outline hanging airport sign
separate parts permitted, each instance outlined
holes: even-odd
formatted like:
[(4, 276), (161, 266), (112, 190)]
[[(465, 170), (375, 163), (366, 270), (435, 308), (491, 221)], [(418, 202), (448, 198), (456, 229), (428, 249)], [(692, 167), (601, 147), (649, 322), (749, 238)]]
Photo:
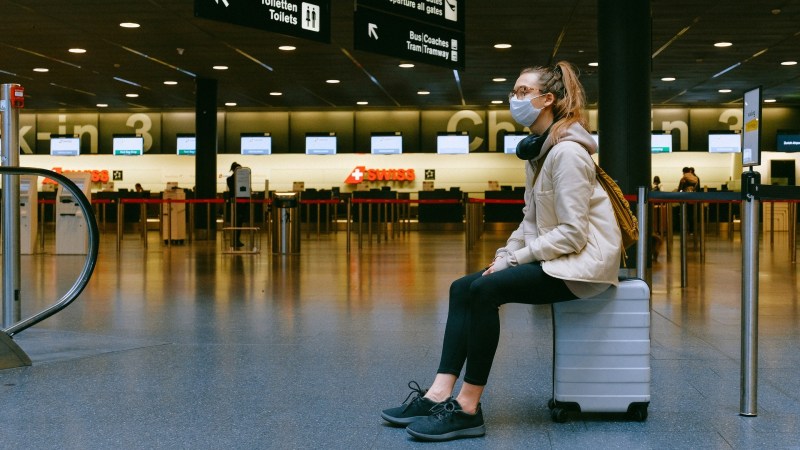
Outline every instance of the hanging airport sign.
[(419, 22), (426, 22), (432, 25), (464, 32), (465, 28), (465, 10), (464, 6), (465, 0), (357, 0), (358, 6), (363, 6), (371, 9), (398, 15)]
[[(453, 28), (447, 28), (376, 10), (363, 7), (358, 7), (355, 13), (354, 34), (354, 49), (381, 54), (398, 58), (451, 68), (463, 70), (465, 66), (464, 55), (465, 33)], [(415, 2), (424, 6), (429, 1)], [(458, 5), (463, 9), (462, 0)]]
[(293, 0), (194, 0), (194, 15), (198, 17), (275, 32), (295, 37), (328, 43), (330, 42), (330, 0), (297, 1)]

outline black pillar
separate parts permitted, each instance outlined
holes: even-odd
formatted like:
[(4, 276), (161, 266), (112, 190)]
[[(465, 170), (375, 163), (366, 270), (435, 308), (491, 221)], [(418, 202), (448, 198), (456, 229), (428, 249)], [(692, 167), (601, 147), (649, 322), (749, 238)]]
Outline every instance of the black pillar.
[[(195, 166), (195, 196), (199, 199), (216, 199), (216, 187), (217, 125), (217, 79), (199, 78), (196, 81), (196, 101), (195, 124), (196, 145)], [(216, 228), (216, 208), (214, 204), (209, 210), (206, 204), (198, 204), (195, 210), (195, 229), (206, 230), (206, 238), (214, 240)]]
[(639, 186), (649, 187), (651, 175), (651, 160), (650, 147), (651, 125), (650, 76), (651, 68), (651, 29), (650, 2), (646, 0), (598, 0), (599, 94), (598, 120), (600, 164), (618, 183), (625, 194), (635, 194)]

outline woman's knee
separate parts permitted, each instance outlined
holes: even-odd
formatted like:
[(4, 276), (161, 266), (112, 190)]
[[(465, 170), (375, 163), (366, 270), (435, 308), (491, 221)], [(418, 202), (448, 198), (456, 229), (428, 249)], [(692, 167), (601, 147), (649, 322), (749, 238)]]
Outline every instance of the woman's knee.
[(501, 286), (489, 277), (483, 277), (470, 284), (469, 291), (469, 296), (472, 307), (481, 307), (498, 308), (502, 303), (502, 286)]

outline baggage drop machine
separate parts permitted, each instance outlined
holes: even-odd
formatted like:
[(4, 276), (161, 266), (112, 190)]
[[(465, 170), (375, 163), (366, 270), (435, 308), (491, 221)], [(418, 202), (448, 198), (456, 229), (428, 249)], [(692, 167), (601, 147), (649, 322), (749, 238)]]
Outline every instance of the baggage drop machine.
[[(59, 184), (56, 197), (56, 254), (87, 254), (88, 248), (88, 233), (86, 221), (76, 199)], [(91, 177), (90, 173), (77, 172), (65, 174), (70, 180), (77, 185), (87, 199), (91, 199)]]

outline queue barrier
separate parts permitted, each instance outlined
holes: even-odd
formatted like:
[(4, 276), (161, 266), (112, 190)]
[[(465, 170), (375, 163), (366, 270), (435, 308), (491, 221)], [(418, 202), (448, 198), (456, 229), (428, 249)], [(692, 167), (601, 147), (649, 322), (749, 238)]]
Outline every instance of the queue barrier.
[[(124, 210), (127, 205), (138, 204), (140, 208), (140, 220), (142, 224), (140, 233), (145, 249), (148, 245), (147, 234), (147, 226), (146, 205), (151, 204), (162, 205), (170, 205), (174, 203), (182, 203), (186, 204), (189, 210), (188, 214), (190, 226), (189, 231), (188, 240), (193, 242), (194, 234), (194, 206), (198, 204), (204, 204), (208, 206), (206, 209), (206, 229), (211, 230), (211, 204), (224, 204), (224, 199), (155, 199), (133, 198), (121, 198), (116, 200), (118, 204), (117, 213), (117, 251), (119, 252), (124, 233)], [(171, 228), (172, 218), (172, 207), (167, 207), (167, 236), (172, 236)], [(159, 221), (160, 226), (159, 231), (162, 233), (163, 221)], [(172, 246), (172, 239), (167, 239), (167, 245)]]
[(484, 230), (484, 205), (490, 204), (524, 205), (524, 199), (493, 199), (477, 198), (467, 197), (465, 205), (465, 243), (467, 252), (472, 248), (482, 235)]
[[(347, 240), (347, 254), (351, 249), (351, 234), (353, 218), (352, 205), (356, 204), (358, 208), (358, 249), (363, 248), (363, 227), (364, 223), (363, 206), (367, 204), (367, 233), (370, 246), (372, 242), (372, 216), (373, 206), (382, 207), (383, 214), (378, 214), (377, 218), (378, 226), (377, 240), (379, 244), (382, 234), (387, 242), (389, 238), (389, 226), (391, 225), (393, 239), (398, 234), (410, 231), (411, 216), (410, 209), (410, 204), (461, 204), (462, 200), (454, 199), (381, 199), (359, 198), (349, 198), (347, 204), (347, 224), (346, 228)], [(384, 222), (383, 217), (388, 218)]]
[[(325, 209), (325, 232), (329, 233), (332, 227), (334, 232), (338, 231), (333, 224), (335, 222), (334, 218), (336, 217), (338, 205), (342, 203), (338, 198), (326, 199), (312, 199), (304, 200), (301, 198), (299, 202), (300, 204), (305, 206), (306, 210), (306, 216), (307, 221), (310, 221), (310, 213), (312, 204), (316, 206), (316, 234), (319, 239), (321, 228), (321, 212), (323, 205)], [(311, 233), (311, 224), (307, 222), (307, 237), (310, 237)], [(330, 207), (334, 204), (334, 208)]]

